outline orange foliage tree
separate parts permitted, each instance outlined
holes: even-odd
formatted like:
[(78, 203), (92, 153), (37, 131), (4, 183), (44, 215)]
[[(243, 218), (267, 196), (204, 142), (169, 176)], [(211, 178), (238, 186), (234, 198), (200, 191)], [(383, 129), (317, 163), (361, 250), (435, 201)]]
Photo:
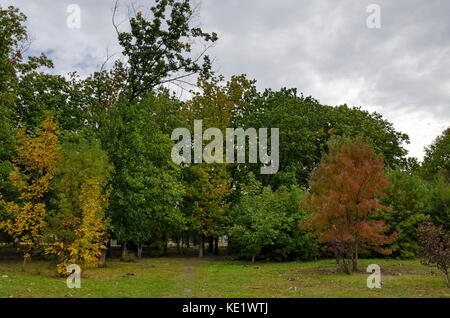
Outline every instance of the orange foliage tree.
[(383, 249), (382, 246), (393, 242), (396, 238), (396, 234), (389, 236), (384, 235), (387, 228), (383, 221), (374, 219), (377, 211), (386, 209), (376, 198), (383, 195), (382, 190), (388, 186), (388, 182), (384, 172), (382, 158), (376, 155), (370, 146), (360, 140), (354, 141), (342, 138), (330, 140), (328, 153), (323, 156), (320, 164), (312, 173), (309, 181), (310, 193), (308, 202), (315, 212), (308, 223), (315, 233), (320, 243), (329, 243), (336, 255), (337, 261), (342, 263), (342, 270), (347, 273), (351, 272), (349, 264), (351, 258), (353, 271), (357, 270), (358, 253), (361, 249), (370, 247), (381, 253), (390, 254), (389, 250)]
[(18, 156), (14, 159), (15, 169), (10, 175), (9, 178), (14, 186), (19, 190), (20, 196), (16, 202), (6, 202), (0, 198), (0, 205), (4, 206), (5, 210), (11, 217), (5, 221), (0, 222), (0, 228), (10, 235), (18, 245), (20, 243), (19, 247), (23, 252), (24, 260), (23, 267), (30, 259), (34, 252), (39, 246), (45, 234), (45, 230), (47, 225), (45, 220), (46, 210), (45, 204), (43, 200), (44, 195), (48, 192), (50, 186), (50, 182), (54, 175), (60, 153), (58, 142), (59, 130), (51, 117), (47, 117), (42, 123), (35, 133), (31, 135), (27, 135), (25, 130), (20, 130), (18, 134)]

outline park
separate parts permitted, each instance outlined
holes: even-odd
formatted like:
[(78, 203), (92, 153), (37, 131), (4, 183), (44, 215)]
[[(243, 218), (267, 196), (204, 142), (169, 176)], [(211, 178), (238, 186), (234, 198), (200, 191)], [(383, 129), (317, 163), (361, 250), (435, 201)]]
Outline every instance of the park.
[[(449, 292), (440, 274), (435, 270), (421, 265), (419, 261), (380, 259), (362, 260), (361, 271), (350, 276), (338, 272), (335, 261), (331, 259), (314, 262), (270, 262), (254, 263), (236, 260), (226, 256), (207, 255), (204, 259), (199, 259), (195, 250), (186, 251), (187, 255), (180, 256), (172, 249), (167, 257), (146, 257), (135, 262), (119, 262), (120, 251), (116, 251), (117, 258), (109, 259), (105, 268), (91, 268), (81, 273), (81, 288), (68, 289), (66, 279), (57, 275), (49, 261), (35, 260), (29, 263), (27, 271), (22, 273), (20, 258), (11, 254), (0, 262), (0, 298), (31, 297), (66, 297), (70, 298), (91, 297), (112, 297), (139, 298), (143, 297), (194, 298), (266, 298), (277, 297), (298, 298), (331, 297), (335, 298), (360, 297), (378, 298), (393, 297), (421, 298), (428, 297), (449, 297)], [(366, 282), (369, 275), (365, 270), (366, 266), (373, 263), (380, 264), (381, 270), (382, 288), (368, 288)]]
[[(299, 92), (296, 87), (263, 86), (246, 74), (221, 76), (207, 53), (219, 40), (219, 35), (196, 24), (198, 7), (190, 0), (160, 0), (147, 3), (144, 11), (130, 6), (122, 23), (116, 24), (119, 1), (113, 7), (111, 32), (115, 32), (118, 52), (94, 69), (72, 67), (74, 72), (65, 73), (56, 68), (51, 55), (57, 52), (44, 48), (49, 55), (31, 50), (33, 34), (27, 16), (17, 6), (0, 7), (0, 298), (383, 298), (448, 298), (450, 294), (450, 127), (446, 124), (429, 130), (419, 156), (412, 156), (407, 145), (421, 139), (403, 132), (386, 115), (360, 106), (331, 105)], [(188, 311), (216, 311), (216, 307), (187, 307)], [(83, 31), (80, 24), (69, 32)], [(81, 15), (82, 7), (71, 13)]]

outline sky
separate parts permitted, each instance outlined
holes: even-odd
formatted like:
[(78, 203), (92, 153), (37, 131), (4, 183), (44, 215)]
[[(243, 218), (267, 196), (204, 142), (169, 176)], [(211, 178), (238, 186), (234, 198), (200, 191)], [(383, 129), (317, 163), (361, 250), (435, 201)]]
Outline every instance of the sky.
[[(198, 13), (194, 23), (208, 32), (216, 32), (220, 38), (208, 52), (214, 62), (213, 70), (228, 77), (237, 74), (247, 74), (248, 78), (256, 79), (258, 89), (289, 87), (295, 87), (306, 96), (312, 96), (323, 104), (332, 106), (345, 104), (380, 113), (400, 131), (409, 135), (411, 143), (405, 146), (411, 156), (423, 159), (424, 147), (428, 145), (450, 125), (450, 0), (309, 0), (193, 0)], [(29, 55), (44, 53), (54, 61), (56, 74), (64, 74), (74, 71), (85, 76), (98, 69), (108, 56), (116, 57), (121, 55), (111, 18), (115, 0), (33, 0), (0, 0), (1, 6), (14, 5), (28, 16), (27, 26), (33, 40)], [(153, 0), (120, 0), (116, 20), (121, 30), (127, 29), (126, 18), (131, 9), (147, 13)], [(80, 28), (70, 28), (67, 22), (73, 11), (67, 12), (70, 4), (78, 5), (80, 12)], [(379, 9), (379, 15), (372, 8), (374, 3)]]

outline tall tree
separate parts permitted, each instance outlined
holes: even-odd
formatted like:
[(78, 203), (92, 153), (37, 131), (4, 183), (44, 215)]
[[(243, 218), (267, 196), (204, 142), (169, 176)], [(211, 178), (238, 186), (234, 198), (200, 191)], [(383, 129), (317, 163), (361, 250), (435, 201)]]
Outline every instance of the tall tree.
[(162, 133), (159, 127), (155, 122), (152, 115), (151, 103), (129, 103), (123, 99), (110, 113), (104, 127), (101, 131), (102, 146), (107, 152), (114, 169), (110, 181), (112, 188), (110, 196), (110, 204), (107, 211), (108, 215), (111, 219), (113, 237), (123, 244), (123, 254), (125, 255), (127, 242), (133, 242), (139, 246), (139, 252), (143, 243), (164, 239), (168, 231), (176, 224), (180, 226), (181, 213), (179, 207), (184, 190), (179, 176), (180, 170), (172, 161), (170, 157), (172, 142), (168, 136)]
[(130, 18), (130, 31), (120, 32), (117, 28), (119, 43), (123, 49), (122, 54), (127, 57), (126, 63), (121, 66), (127, 85), (126, 91), (130, 102), (165, 83), (175, 83), (182, 86), (187, 76), (209, 71), (211, 65), (209, 58), (205, 54), (208, 46), (197, 55), (192, 54), (194, 41), (202, 41), (207, 45), (217, 40), (217, 34), (203, 32), (201, 28), (192, 25), (195, 13), (189, 0), (156, 0), (156, 4), (150, 8), (153, 16), (148, 20), (142, 12), (136, 12), (135, 16)]
[[(232, 191), (232, 180), (229, 167), (225, 166), (225, 152), (218, 155), (215, 149), (206, 155), (220, 156), (221, 163), (198, 163), (186, 166), (185, 177), (187, 188), (185, 206), (187, 213), (192, 219), (190, 230), (198, 231), (200, 244), (199, 257), (203, 256), (204, 236), (218, 236), (221, 232), (221, 228), (229, 206), (229, 197)], [(218, 128), (224, 137), (227, 128), (232, 127), (235, 118), (238, 114), (238, 110), (248, 104), (247, 97), (253, 87), (252, 82), (247, 80), (244, 75), (234, 76), (224, 84), (222, 76), (214, 76), (208, 73), (208, 76), (201, 76), (198, 80), (199, 92), (194, 92), (193, 98), (183, 105), (182, 112), (186, 117), (192, 133), (194, 133), (194, 120), (202, 120), (205, 128)], [(225, 140), (220, 141), (215, 140), (220, 148), (225, 145)], [(208, 142), (203, 139), (202, 148), (203, 150)], [(205, 151), (203, 153), (203, 160), (205, 160)]]
[(352, 259), (352, 270), (357, 270), (358, 255), (363, 248), (371, 247), (382, 253), (391, 252), (381, 247), (395, 240), (395, 233), (389, 237), (384, 234), (387, 228), (382, 220), (373, 220), (372, 216), (376, 215), (377, 210), (387, 209), (376, 198), (383, 195), (382, 190), (388, 186), (388, 182), (384, 173), (382, 157), (376, 155), (370, 146), (359, 140), (354, 141), (346, 139), (337, 138), (331, 140), (328, 146), (329, 152), (323, 155), (320, 165), (312, 173), (309, 182), (311, 193), (309, 205), (317, 212), (310, 219), (312, 228), (318, 236), (319, 242), (324, 243), (338, 242), (339, 246), (344, 246), (344, 255), (340, 256), (342, 263), (342, 269), (347, 273), (351, 273), (347, 260)]

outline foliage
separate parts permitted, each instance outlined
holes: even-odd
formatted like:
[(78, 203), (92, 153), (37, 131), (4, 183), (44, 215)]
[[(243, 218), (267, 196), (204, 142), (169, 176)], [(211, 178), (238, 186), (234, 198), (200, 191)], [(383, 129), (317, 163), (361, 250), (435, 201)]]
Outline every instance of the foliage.
[[(192, 57), (192, 41), (197, 40), (208, 42), (214, 42), (218, 39), (215, 33), (204, 33), (201, 28), (190, 26), (195, 13), (189, 0), (157, 0), (155, 5), (149, 8), (153, 15), (152, 20), (147, 20), (141, 11), (129, 20), (131, 30), (127, 32), (118, 32), (119, 43), (123, 48), (122, 54), (127, 57), (127, 64), (123, 65), (124, 75), (127, 81), (127, 95), (130, 101), (144, 95), (157, 86), (169, 82), (182, 82), (188, 76), (201, 72), (207, 72), (210, 68), (210, 59), (204, 55), (204, 51), (196, 57)], [(200, 63), (203, 57), (203, 64)]]
[(123, 100), (110, 112), (104, 127), (100, 133), (103, 148), (107, 151), (110, 161), (114, 167), (110, 182), (113, 186), (110, 197), (111, 202), (107, 211), (112, 223), (112, 236), (120, 242), (132, 241), (137, 244), (159, 239), (172, 229), (182, 227), (184, 220), (179, 209), (180, 201), (184, 191), (179, 174), (179, 169), (171, 160), (170, 156), (172, 143), (168, 136), (161, 133), (160, 129), (152, 117), (152, 103), (148, 102), (144, 104), (130, 104)]
[(438, 176), (437, 178), (429, 183), (430, 190), (429, 214), (434, 224), (438, 225), (442, 225), (446, 230), (450, 230), (450, 186), (449, 182), (444, 180), (443, 176)]
[(418, 256), (419, 249), (417, 242), (417, 229), (419, 225), (424, 222), (429, 211), (430, 191), (429, 185), (421, 178), (416, 174), (411, 174), (397, 169), (389, 172), (388, 176), (390, 185), (386, 190), (386, 197), (382, 199), (382, 203), (389, 208), (379, 214), (380, 216), (390, 228), (390, 233), (394, 232), (398, 233), (398, 237), (391, 247), (393, 254), (404, 258)]
[[(311, 97), (298, 96), (296, 89), (288, 89), (284, 88), (279, 91), (273, 91), (268, 89), (262, 93), (256, 93), (249, 96), (251, 107), (247, 107), (241, 110), (242, 116), (238, 118), (238, 126), (259, 128), (272, 127), (280, 129), (280, 170), (276, 175), (258, 176), (264, 185), (270, 185), (275, 189), (281, 185), (296, 184), (302, 186), (307, 186), (307, 181), (310, 173), (320, 162), (322, 152), (327, 150), (327, 141), (334, 136), (360, 137), (366, 142), (373, 146), (376, 153), (384, 155), (384, 162), (387, 167), (395, 167), (404, 165), (406, 151), (402, 146), (403, 142), (408, 142), (408, 136), (398, 132), (379, 113), (370, 113), (359, 108), (351, 108), (345, 105), (332, 107), (320, 104), (317, 100)], [(247, 164), (247, 168), (256, 173), (256, 167)]]
[(370, 146), (359, 140), (354, 141), (347, 139), (335, 138), (328, 144), (329, 152), (323, 155), (320, 165), (311, 175), (309, 183), (311, 191), (309, 199), (309, 205), (316, 213), (310, 218), (310, 225), (317, 235), (319, 243), (336, 243), (345, 252), (338, 255), (342, 262), (342, 269), (347, 273), (351, 273), (346, 260), (351, 258), (353, 270), (357, 270), (357, 264), (358, 254), (361, 248), (370, 247), (381, 253), (390, 253), (390, 251), (382, 248), (382, 246), (391, 243), (395, 240), (395, 234), (388, 237), (384, 233), (387, 229), (383, 220), (375, 220), (371, 218), (376, 215), (378, 210), (386, 210), (384, 206), (376, 198), (383, 195), (382, 190), (388, 186), (388, 182), (384, 173), (382, 158), (376, 155)]
[(0, 227), (12, 237), (16, 243), (25, 243), (20, 246), (24, 254), (24, 264), (30, 259), (33, 253), (39, 246), (45, 234), (46, 224), (45, 218), (46, 214), (46, 206), (43, 200), (44, 195), (49, 191), (50, 183), (55, 173), (57, 163), (60, 153), (58, 142), (58, 138), (59, 132), (57, 126), (49, 116), (41, 125), (34, 135), (28, 136), (23, 129), (18, 132), (18, 153), (14, 160), (16, 168), (9, 176), (12, 183), (20, 192), (19, 202), (6, 202), (2, 199), (1, 203), (4, 207), (10, 218), (0, 223)]
[(419, 238), (419, 244), (422, 249), (423, 264), (427, 265), (436, 266), (446, 277), (448, 286), (450, 289), (450, 279), (448, 270), (450, 259), (450, 236), (448, 230), (446, 230), (441, 226), (436, 226), (429, 222), (422, 224), (419, 228), (420, 235)]
[(303, 191), (296, 187), (289, 188), (283, 187), (274, 192), (268, 187), (261, 189), (256, 183), (256, 187), (243, 189), (241, 200), (231, 210), (227, 233), (233, 248), (241, 257), (256, 259), (261, 258), (277, 260), (307, 260), (313, 258), (316, 252), (316, 245), (306, 232), (298, 227), (299, 223), (306, 221), (306, 212), (300, 207), (300, 203), (303, 199)]
[(65, 137), (65, 141), (62, 148), (63, 156), (58, 164), (53, 189), (56, 193), (55, 203), (56, 209), (49, 217), (50, 232), (57, 240), (45, 250), (47, 254), (57, 255), (59, 263), (57, 269), (60, 274), (66, 274), (66, 267), (71, 264), (75, 264), (85, 267), (95, 266), (99, 264), (102, 250), (105, 249), (107, 225), (104, 214), (107, 203), (108, 193), (105, 189), (111, 169), (106, 153), (100, 149), (100, 144), (95, 140), (89, 140), (77, 135), (70, 135)]
[(424, 177), (432, 181), (435, 177), (439, 175), (444, 178), (445, 182), (450, 183), (450, 126), (439, 136), (435, 140), (430, 146), (425, 149), (425, 156), (421, 167)]
[(215, 236), (220, 234), (220, 228), (221, 222), (228, 208), (229, 204), (225, 201), (225, 197), (231, 192), (231, 179), (228, 174), (224, 165), (214, 164), (199, 164), (193, 166), (185, 172), (185, 179), (187, 184), (186, 189), (186, 198), (184, 206), (187, 211), (189, 211), (191, 229), (197, 231), (200, 235), (207, 236)]
[[(204, 236), (219, 236), (230, 205), (229, 199), (232, 193), (232, 179), (229, 167), (220, 163), (208, 164), (202, 163), (187, 166), (185, 170), (186, 194), (184, 205), (185, 212), (190, 218), (190, 225), (189, 230), (193, 230), (200, 234), (201, 242)], [(243, 76), (234, 76), (223, 85), (224, 78), (221, 76), (215, 77), (212, 73), (198, 78), (199, 92), (193, 92), (194, 97), (184, 105), (181, 111), (186, 118), (191, 129), (192, 136), (194, 120), (203, 120), (203, 125), (208, 128), (218, 128), (225, 136), (226, 128), (231, 127), (238, 108), (246, 105), (246, 97), (253, 84)], [(202, 255), (203, 243), (198, 254)], [(202, 150), (206, 144), (203, 140)], [(226, 162), (224, 156), (221, 161)]]

